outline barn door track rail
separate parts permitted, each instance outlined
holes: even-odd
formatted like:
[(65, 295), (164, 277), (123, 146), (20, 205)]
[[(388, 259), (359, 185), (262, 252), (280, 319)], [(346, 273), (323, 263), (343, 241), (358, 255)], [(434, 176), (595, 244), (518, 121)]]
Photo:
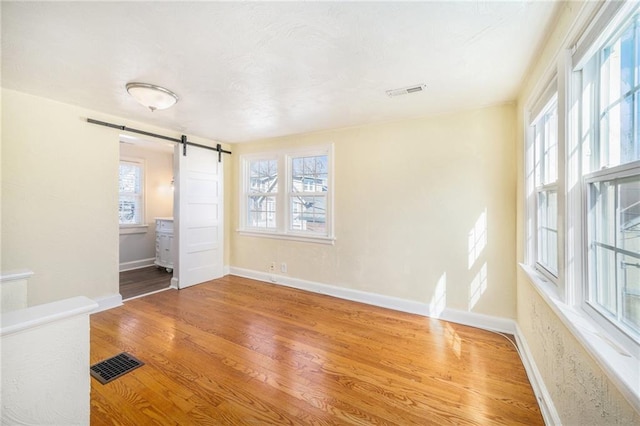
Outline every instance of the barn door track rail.
[(182, 144), (183, 150), (183, 156), (187, 156), (187, 145), (195, 146), (201, 148), (216, 151), (218, 152), (218, 160), (220, 163), (222, 154), (232, 154), (232, 152), (227, 150), (222, 149), (221, 144), (218, 144), (214, 147), (207, 146), (188, 141), (186, 135), (182, 135), (180, 139), (175, 138), (162, 135), (137, 129), (93, 119), (87, 118), (88, 123), (100, 125), (117, 129), (124, 131), (141, 134), (144, 135), (173, 142)]

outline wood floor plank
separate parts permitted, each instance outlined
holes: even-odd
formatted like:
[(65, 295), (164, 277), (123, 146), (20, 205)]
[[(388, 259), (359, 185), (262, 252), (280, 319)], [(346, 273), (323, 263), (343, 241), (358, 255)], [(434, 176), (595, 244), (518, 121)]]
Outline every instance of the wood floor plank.
[(163, 268), (158, 268), (153, 266), (127, 271), (120, 272), (119, 277), (119, 292), (124, 300), (134, 297), (169, 288), (173, 274), (168, 272)]
[(94, 425), (120, 424), (227, 424), (231, 425), (276, 424), (306, 425), (433, 424), (497, 425), (502, 424), (544, 424), (538, 405), (515, 347), (502, 336), (478, 329), (232, 276), (178, 291), (170, 290), (127, 301), (124, 306), (91, 315), (91, 356), (92, 364), (125, 350), (145, 362), (144, 366), (104, 386), (92, 378), (91, 421)]

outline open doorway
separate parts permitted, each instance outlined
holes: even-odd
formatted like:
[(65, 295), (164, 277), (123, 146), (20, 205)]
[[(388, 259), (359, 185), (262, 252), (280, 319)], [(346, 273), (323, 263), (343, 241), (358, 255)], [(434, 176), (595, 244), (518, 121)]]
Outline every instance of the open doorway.
[(120, 294), (124, 300), (170, 288), (173, 276), (173, 255), (172, 250), (174, 204), (174, 144), (156, 141), (151, 141), (126, 135), (120, 135), (120, 151), (119, 184), (120, 188), (119, 211), (119, 248)]

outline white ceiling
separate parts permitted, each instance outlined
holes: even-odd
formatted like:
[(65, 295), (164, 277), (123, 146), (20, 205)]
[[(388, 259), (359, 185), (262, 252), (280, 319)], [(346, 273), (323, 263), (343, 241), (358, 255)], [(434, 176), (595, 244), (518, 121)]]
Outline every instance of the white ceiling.
[[(524, 76), (552, 20), (558, 3), (526, 0), (478, 1), (402, 2), (1, 2), (2, 86), (198, 136), (226, 142), (236, 142), (457, 111), (514, 100)], [(181, 98), (173, 108), (153, 113), (136, 103), (127, 93), (124, 86), (131, 81), (152, 83), (172, 89)], [(398, 97), (387, 97), (385, 90), (426, 83), (427, 91)]]

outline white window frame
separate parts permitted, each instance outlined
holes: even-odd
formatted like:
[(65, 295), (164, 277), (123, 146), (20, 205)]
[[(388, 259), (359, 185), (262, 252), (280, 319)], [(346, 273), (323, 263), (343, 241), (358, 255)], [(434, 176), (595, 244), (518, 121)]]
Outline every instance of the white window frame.
[[(240, 208), (239, 227), (238, 231), (241, 235), (327, 244), (334, 244), (335, 239), (334, 230), (334, 148), (333, 144), (325, 145), (240, 155)], [(327, 172), (328, 180), (327, 191), (315, 195), (326, 197), (325, 233), (292, 229), (290, 216), (292, 191), (292, 159), (302, 157), (319, 156), (324, 155), (328, 156)], [(277, 160), (278, 176), (277, 189), (274, 194), (276, 198), (276, 225), (274, 229), (251, 227), (248, 221), (248, 208), (250, 163), (265, 160)], [(305, 195), (314, 196), (314, 192)]]
[[(582, 119), (582, 115), (590, 115), (586, 104), (582, 104), (582, 69), (587, 61), (611, 39), (624, 22), (640, 10), (637, 2), (609, 2), (588, 4), (579, 15), (578, 24), (574, 25), (544, 75), (525, 108), (524, 122), (526, 126), (524, 157), (525, 187), (524, 232), (525, 244), (524, 263), (520, 265), (540, 295), (589, 354), (594, 358), (618, 389), (633, 406), (640, 407), (640, 347), (585, 303), (588, 297), (587, 192), (589, 182), (598, 177), (605, 177), (628, 175), (638, 165), (634, 163), (608, 170), (583, 173), (593, 169), (592, 142), (596, 136)], [(546, 88), (553, 75), (557, 75), (558, 109), (558, 235), (559, 245), (558, 276), (554, 283), (536, 267), (537, 249), (535, 245), (536, 224), (535, 219), (537, 205), (532, 145), (533, 135), (529, 124), (537, 100), (543, 97)]]
[(597, 42), (583, 55), (580, 63), (575, 64), (576, 76), (584, 78), (581, 73), (585, 73), (587, 80), (596, 82), (596, 90), (592, 89), (588, 95), (590, 103), (586, 105), (582, 102), (581, 126), (591, 129), (588, 135), (589, 141), (582, 146), (583, 153), (582, 168), (582, 234), (583, 247), (581, 252), (583, 260), (582, 276), (583, 288), (581, 289), (579, 302), (582, 308), (610, 337), (627, 351), (640, 354), (640, 333), (630, 330), (616, 319), (612, 318), (606, 311), (590, 300), (590, 250), (588, 246), (589, 238), (588, 194), (589, 186), (596, 182), (603, 182), (618, 178), (640, 175), (640, 161), (619, 165), (602, 165), (601, 157), (605, 144), (601, 144), (600, 107), (601, 82), (600, 73), (601, 63), (600, 59), (601, 53), (610, 43), (621, 35), (623, 30), (633, 21), (633, 17), (637, 15), (639, 9), (635, 6), (635, 10), (624, 8), (610, 22), (601, 32)]
[[(535, 191), (535, 213), (532, 218), (535, 230), (532, 240), (536, 269), (552, 282), (557, 284), (558, 271), (552, 271), (539, 257), (541, 241), (540, 240), (539, 206), (541, 194), (545, 193), (556, 192), (558, 195), (558, 184), (559, 180), (558, 173), (558, 164), (556, 164), (556, 179), (552, 181), (545, 176), (544, 153), (538, 151), (538, 147), (536, 143), (535, 127), (540, 124), (547, 124), (545, 118), (549, 111), (555, 108), (557, 110), (558, 99), (556, 86), (555, 77), (546, 92), (545, 96), (540, 100), (545, 102), (540, 112), (531, 124), (532, 140), (533, 168)], [(559, 239), (560, 229), (557, 208), (556, 210), (556, 265), (559, 269), (559, 254), (562, 250)], [(535, 165), (538, 160), (540, 162), (542, 182), (536, 182), (538, 174)], [(559, 131), (556, 125), (556, 150), (559, 151), (558, 145)], [(556, 163), (558, 163), (558, 152), (556, 152)]]
[[(119, 166), (123, 163), (133, 164), (141, 168), (141, 172), (140, 193), (139, 197), (140, 201), (140, 223), (132, 224), (119, 224), (120, 234), (122, 235), (129, 234), (146, 233), (148, 229), (148, 225), (146, 222), (146, 165), (145, 159), (132, 157), (120, 157)], [(120, 201), (120, 196), (124, 194), (119, 192), (119, 203)]]
[[(640, 333), (627, 328), (609, 313), (595, 303), (589, 300), (590, 291), (589, 268), (593, 266), (587, 257), (585, 264), (585, 269), (584, 274), (585, 280), (584, 296), (582, 302), (582, 307), (590, 316), (601, 327), (627, 350), (640, 352)], [(606, 182), (614, 180), (640, 176), (640, 161), (636, 161), (624, 165), (587, 174), (584, 177), (585, 206), (584, 208), (586, 214), (587, 206), (586, 201), (588, 198), (587, 192), (590, 184), (598, 182)], [(590, 218), (585, 215), (584, 232), (586, 242), (588, 237), (587, 236), (589, 223)], [(590, 248), (586, 247), (585, 257), (590, 256)], [(615, 249), (616, 253), (621, 249)]]

